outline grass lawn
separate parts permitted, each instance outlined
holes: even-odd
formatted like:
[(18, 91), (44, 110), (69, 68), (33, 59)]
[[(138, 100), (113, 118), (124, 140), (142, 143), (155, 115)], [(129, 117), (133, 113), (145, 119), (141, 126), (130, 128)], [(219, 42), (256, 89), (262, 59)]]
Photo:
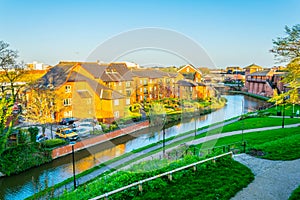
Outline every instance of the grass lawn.
[(289, 200), (299, 200), (300, 198), (300, 186), (296, 189), (295, 189), (289, 198)]
[[(220, 133), (235, 131), (243, 129), (245, 130), (248, 129), (260, 128), (265, 127), (277, 126), (281, 126), (282, 124), (282, 118), (266, 117), (262, 117), (258, 118), (248, 118), (241, 120), (238, 121), (234, 123), (226, 125), (217, 129), (211, 130), (209, 131), (209, 135)], [(300, 119), (296, 118), (285, 118), (284, 123), (286, 125), (298, 123), (300, 123)], [(199, 136), (202, 137), (204, 136)]]
[[(278, 107), (274, 106), (271, 108), (264, 110), (267, 112), (272, 113), (270, 114), (275, 116), (277, 115), (277, 111), (280, 112), (282, 112), (283, 106), (281, 105), (276, 106)], [(285, 116), (292, 116), (293, 114), (293, 105), (291, 104), (289, 104), (285, 106)], [(294, 107), (294, 117), (296, 112), (298, 110), (300, 110), (300, 105), (295, 104)]]
[(181, 177), (176, 177), (175, 173), (173, 181), (167, 181), (167, 183), (151, 190), (146, 190), (142, 195), (134, 197), (133, 200), (152, 199), (160, 199), (164, 200), (175, 199), (218, 199), (229, 199), (235, 195), (239, 191), (244, 187), (246, 187), (254, 178), (253, 174), (248, 168), (237, 162), (230, 159), (227, 159), (216, 162), (216, 164), (209, 164), (199, 167), (197, 171), (188, 170), (178, 173), (182, 173)]
[[(143, 183), (143, 191), (141, 194), (136, 186), (108, 197), (111, 199), (189, 199), (229, 199), (233, 196), (240, 190), (248, 185), (254, 178), (254, 176), (250, 169), (228, 157), (218, 159), (216, 163), (208, 162), (197, 166), (197, 171), (193, 171), (192, 168), (180, 171), (172, 174), (172, 182), (167, 177), (163, 177), (147, 182)], [(202, 159), (198, 157), (189, 155), (183, 159), (171, 162), (162, 160), (156, 160), (146, 161), (133, 167), (133, 171), (121, 171), (98, 179), (84, 186), (79, 187), (77, 190), (61, 195), (58, 199), (86, 199), (94, 197), (138, 181), (192, 163), (196, 162)], [(154, 168), (150, 172), (148, 166), (154, 166)], [(157, 165), (162, 165), (166, 167), (155, 167)], [(142, 169), (138, 171), (134, 169)]]
[[(214, 141), (209, 142), (216, 142), (214, 146), (219, 146), (226, 145), (234, 143), (238, 143), (242, 144), (242, 137), (247, 143), (247, 149), (249, 153), (253, 148), (262, 152), (263, 152), (262, 158), (270, 159), (275, 160), (291, 160), (300, 158), (300, 127), (293, 128), (288, 128), (272, 130), (258, 132), (246, 133), (243, 135), (237, 135), (220, 138)], [(196, 146), (201, 149), (203, 143)], [(243, 148), (240, 146), (236, 145), (237, 148)]]

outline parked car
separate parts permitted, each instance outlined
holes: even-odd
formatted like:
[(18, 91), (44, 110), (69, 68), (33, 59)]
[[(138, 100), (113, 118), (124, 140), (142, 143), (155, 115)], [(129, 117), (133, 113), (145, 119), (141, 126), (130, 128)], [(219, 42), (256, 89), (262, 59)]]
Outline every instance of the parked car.
[(48, 137), (42, 134), (38, 134), (36, 137), (36, 141), (38, 142), (42, 142), (49, 139)]
[(81, 138), (88, 137), (91, 133), (92, 131), (90, 129), (82, 128), (78, 128), (77, 127), (76, 132)]
[(79, 140), (79, 138), (78, 134), (71, 129), (69, 128), (58, 128), (56, 132), (56, 133), (55, 137), (58, 138), (62, 138), (68, 141), (76, 141), (78, 138)]
[(70, 118), (62, 118), (62, 120), (60, 122), (61, 125), (69, 125), (74, 123), (74, 122), (78, 120), (78, 119), (72, 117)]
[(94, 120), (92, 119), (82, 119), (80, 120), (79, 120), (73, 123), (72, 125), (74, 129), (75, 130), (79, 128), (84, 128), (92, 130), (90, 131), (97, 130), (95, 131), (99, 130), (102, 130), (101, 126)]

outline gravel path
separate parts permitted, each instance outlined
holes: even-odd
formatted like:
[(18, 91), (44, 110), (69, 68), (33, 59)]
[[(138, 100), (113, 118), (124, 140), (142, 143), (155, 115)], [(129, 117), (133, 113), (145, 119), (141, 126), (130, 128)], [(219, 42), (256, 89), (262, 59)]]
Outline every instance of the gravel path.
[(251, 169), (255, 176), (255, 180), (245, 188), (236, 194), (236, 196), (231, 200), (285, 200), (289, 198), (294, 189), (296, 189), (300, 183), (300, 159), (295, 160), (291, 161), (273, 161), (269, 160), (261, 159), (244, 154), (234, 155), (235, 160), (245, 165)]

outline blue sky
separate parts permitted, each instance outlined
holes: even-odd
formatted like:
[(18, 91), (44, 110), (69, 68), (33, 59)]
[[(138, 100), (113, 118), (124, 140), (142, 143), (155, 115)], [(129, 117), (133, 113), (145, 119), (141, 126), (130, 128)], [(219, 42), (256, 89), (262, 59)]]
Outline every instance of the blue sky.
[[(61, 60), (85, 60), (88, 56), (97, 46), (116, 35), (133, 29), (149, 27), (164, 28), (178, 32), (190, 38), (199, 44), (207, 53), (217, 67), (223, 67), (235, 65), (244, 67), (252, 63), (256, 63), (265, 67), (271, 67), (275, 63), (273, 55), (268, 52), (272, 47), (272, 39), (284, 35), (284, 25), (290, 26), (300, 23), (300, 2), (296, 0), (254, 0), (250, 1), (242, 0), (210, 0), (188, 1), (91, 1), (78, 0), (74, 1), (60, 0), (28, 0), (24, 1), (12, 0), (0, 0), (0, 20), (1, 26), (0, 39), (10, 44), (11, 48), (19, 50), (20, 59), (26, 62), (38, 61), (54, 65)], [(143, 54), (125, 58), (138, 63), (143, 63)], [(163, 65), (179, 65), (184, 64), (179, 60), (170, 58)], [(152, 62), (158, 63), (159, 59)], [(99, 55), (99, 60), (103, 59)]]

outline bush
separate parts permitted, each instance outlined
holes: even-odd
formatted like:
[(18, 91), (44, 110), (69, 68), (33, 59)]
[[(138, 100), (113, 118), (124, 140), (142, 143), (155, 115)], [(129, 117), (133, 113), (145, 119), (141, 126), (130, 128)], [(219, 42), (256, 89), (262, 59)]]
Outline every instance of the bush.
[(38, 166), (47, 162), (50, 162), (52, 159), (51, 155), (51, 151), (40, 147), (38, 143), (36, 143), (32, 145), (25, 144), (19, 145), (15, 147), (11, 148), (5, 150), (1, 156), (0, 161), (0, 171), (5, 174), (9, 176), (13, 174), (17, 174), (31, 168), (35, 166)]
[(28, 129), (29, 134), (30, 132), (30, 136), (31, 142), (36, 142), (36, 138), (39, 132), (39, 129), (36, 127), (31, 127), (29, 128)]
[(42, 147), (47, 148), (51, 148), (59, 146), (66, 144), (66, 141), (62, 139), (56, 138), (57, 139), (52, 139), (46, 140), (41, 143), (42, 145)]

